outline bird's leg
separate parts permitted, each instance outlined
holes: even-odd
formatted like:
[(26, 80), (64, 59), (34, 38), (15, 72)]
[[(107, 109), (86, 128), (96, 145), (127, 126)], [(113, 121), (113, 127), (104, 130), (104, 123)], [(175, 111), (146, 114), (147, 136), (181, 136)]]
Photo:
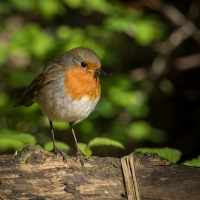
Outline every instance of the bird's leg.
[(84, 165), (84, 160), (86, 160), (86, 158), (84, 158), (82, 154), (78, 145), (74, 130), (73, 131), (73, 127), (72, 129), (73, 122), (71, 122), (69, 123), (72, 133), (75, 143), (76, 149), (76, 155), (78, 159), (79, 159), (82, 166)]
[(49, 120), (51, 131), (53, 144), (53, 152), (56, 152), (58, 149), (56, 145), (54, 134), (53, 126), (52, 121)]
[(51, 130), (53, 145), (53, 150), (52, 151), (56, 154), (60, 153), (62, 155), (64, 163), (65, 162), (67, 162), (67, 159), (65, 154), (66, 154), (63, 150), (59, 150), (56, 145), (54, 134), (53, 126), (52, 121), (49, 120)]

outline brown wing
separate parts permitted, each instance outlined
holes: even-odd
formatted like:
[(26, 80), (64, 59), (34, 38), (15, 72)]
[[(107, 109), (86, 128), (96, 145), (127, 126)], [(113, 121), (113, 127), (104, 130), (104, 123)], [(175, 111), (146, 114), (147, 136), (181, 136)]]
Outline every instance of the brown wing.
[(17, 103), (13, 106), (15, 107), (18, 106), (24, 106), (28, 107), (32, 105), (34, 103), (33, 98), (34, 100), (34, 96), (38, 89), (44, 86), (52, 81), (56, 80), (58, 78), (65, 72), (63, 67), (57, 64), (51, 64), (46, 68), (44, 69), (42, 73), (35, 78), (26, 89), (22, 95), (21, 100)]

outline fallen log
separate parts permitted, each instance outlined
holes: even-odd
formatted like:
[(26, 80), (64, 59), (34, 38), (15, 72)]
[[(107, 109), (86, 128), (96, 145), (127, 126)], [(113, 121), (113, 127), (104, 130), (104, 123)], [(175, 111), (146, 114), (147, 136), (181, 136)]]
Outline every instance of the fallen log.
[(74, 157), (67, 156), (67, 163), (63, 163), (63, 158), (57, 154), (57, 157), (53, 154), (32, 146), (27, 146), (16, 156), (0, 156), (0, 199), (38, 199), (42, 200), (47, 199), (83, 199), (81, 198), (90, 199), (104, 199), (108, 198), (117, 199), (123, 198), (121, 195), (125, 192), (123, 182), (123, 178), (121, 168), (120, 159), (112, 158), (103, 158), (93, 157), (89, 158), (83, 167), (81, 165), (79, 161), (75, 161)]
[(64, 162), (61, 156), (57, 156), (53, 154), (32, 146), (28, 146), (16, 155), (0, 155), (0, 199), (27, 199), (31, 200), (64, 199), (128, 199), (145, 200), (149, 199), (178, 200), (200, 199), (200, 168), (190, 167), (170, 163), (154, 154), (149, 154), (133, 153), (128, 156), (121, 159), (117, 158), (106, 158), (92, 157), (88, 158), (83, 167), (79, 162), (75, 161), (75, 157), (67, 156), (67, 163)]

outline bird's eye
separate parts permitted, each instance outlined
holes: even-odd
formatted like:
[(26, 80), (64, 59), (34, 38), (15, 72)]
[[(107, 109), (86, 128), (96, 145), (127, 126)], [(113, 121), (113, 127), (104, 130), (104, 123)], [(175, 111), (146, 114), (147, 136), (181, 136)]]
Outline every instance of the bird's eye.
[(84, 62), (81, 62), (81, 66), (84, 68), (88, 65)]

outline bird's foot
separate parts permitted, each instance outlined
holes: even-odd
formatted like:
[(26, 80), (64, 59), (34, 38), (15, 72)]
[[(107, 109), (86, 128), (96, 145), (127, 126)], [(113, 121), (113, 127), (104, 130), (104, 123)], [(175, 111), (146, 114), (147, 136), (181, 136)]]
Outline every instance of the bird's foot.
[(84, 165), (84, 163), (87, 162), (87, 158), (83, 156), (80, 150), (78, 149), (76, 152), (76, 160), (74, 161), (78, 161), (78, 159), (83, 167)]
[(65, 150), (61, 150), (56, 147), (53, 147), (55, 148), (51, 151), (55, 153), (55, 155), (61, 155), (63, 158), (63, 162), (65, 162), (66, 164), (67, 160), (67, 151)]

